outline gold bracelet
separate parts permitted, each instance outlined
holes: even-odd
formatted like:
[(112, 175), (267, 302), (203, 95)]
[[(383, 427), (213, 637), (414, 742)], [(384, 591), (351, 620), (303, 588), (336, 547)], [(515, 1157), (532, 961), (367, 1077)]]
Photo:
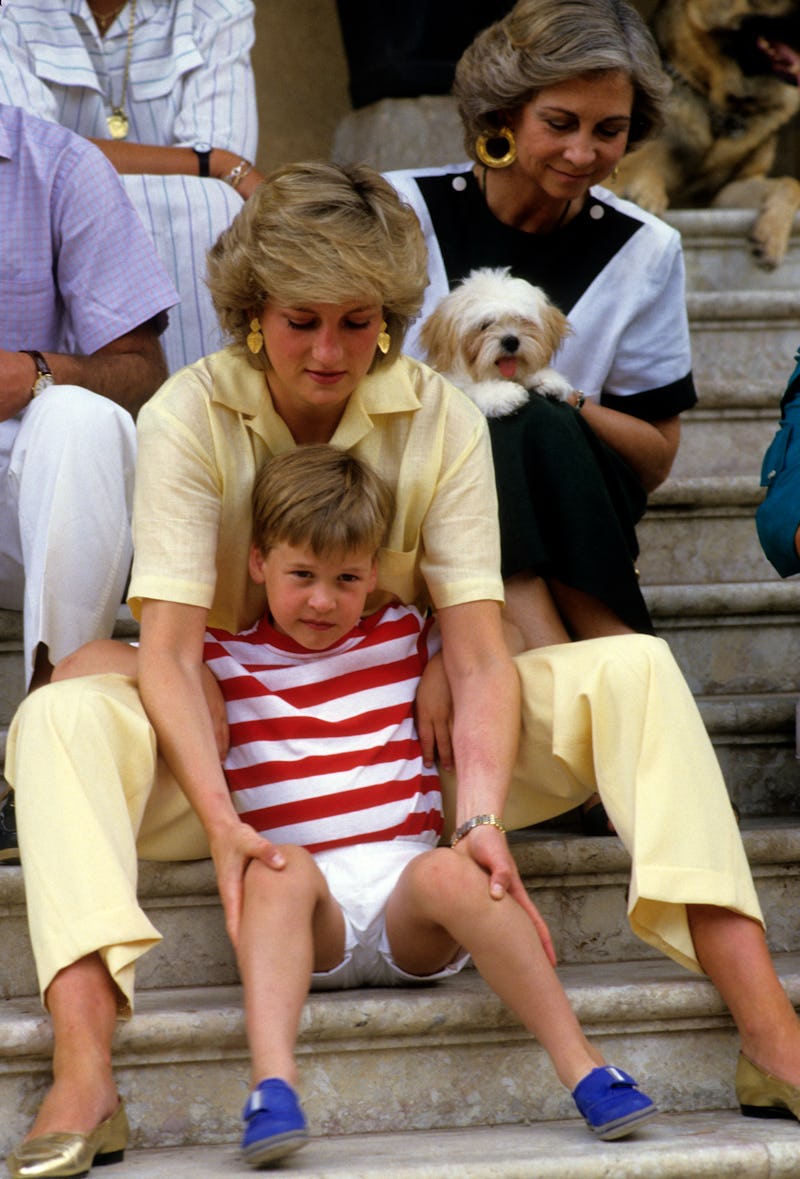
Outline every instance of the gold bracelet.
[(481, 814), (471, 818), (458, 827), (451, 837), (450, 846), (452, 848), (473, 829), (478, 826), (485, 825), (491, 825), (504, 834), (506, 830), (500, 818), (492, 814)]
[(235, 189), (237, 189), (242, 180), (253, 170), (253, 165), (243, 159), (226, 175), (221, 179)]

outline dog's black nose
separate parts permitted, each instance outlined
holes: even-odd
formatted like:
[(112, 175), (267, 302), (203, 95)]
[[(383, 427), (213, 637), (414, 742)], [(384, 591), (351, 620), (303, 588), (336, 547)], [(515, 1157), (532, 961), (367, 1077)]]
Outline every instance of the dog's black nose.
[(505, 352), (510, 353), (514, 353), (518, 350), (520, 343), (518, 337), (511, 335), (507, 335), (502, 338), (501, 345)]

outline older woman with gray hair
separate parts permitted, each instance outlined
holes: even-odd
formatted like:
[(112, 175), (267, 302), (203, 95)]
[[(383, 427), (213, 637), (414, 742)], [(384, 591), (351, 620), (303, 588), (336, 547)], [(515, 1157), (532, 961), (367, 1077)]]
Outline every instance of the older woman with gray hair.
[(112, 1073), (111, 1045), (116, 1019), (132, 1012), (135, 961), (161, 938), (136, 898), (137, 857), (162, 861), (212, 856), (231, 940), (238, 943), (244, 874), (252, 860), (281, 871), (277, 849), (238, 817), (224, 778), (215, 730), (203, 688), (203, 641), (207, 625), (238, 632), (261, 616), (264, 590), (247, 580), (251, 495), (256, 471), (266, 458), (320, 440), (349, 451), (380, 471), (395, 496), (395, 513), (379, 557), (378, 580), (367, 610), (393, 598), (435, 609), (443, 638), (435, 675), (445, 674), (452, 696), (452, 716), (439, 731), (418, 695), (419, 731), (426, 760), (435, 741), (459, 776), (449, 812), (458, 852), (482, 869), (489, 898), (521, 904), (553, 960), (547, 929), (521, 884), (504, 829), (564, 810), (599, 788), (633, 860), (628, 916), (637, 934), (691, 969), (707, 971), (722, 993), (742, 1034), (739, 1101), (756, 1109), (800, 1111), (800, 1026), (769, 959), (757, 897), (716, 760), (690, 692), (662, 639), (630, 634), (509, 654), (502, 627), (499, 540), (490, 447), (485, 419), (463, 394), (425, 366), (400, 354), (403, 331), (420, 304), (426, 279), (424, 245), (417, 219), (388, 183), (364, 166), (290, 165), (266, 179), (217, 243), (210, 259), (210, 287), (231, 345), (172, 376), (140, 413), (134, 521), (135, 558), (129, 600), (142, 625), (137, 677), (95, 675), (56, 681), (25, 699), (9, 732), (6, 773), (16, 792), (29, 924), (41, 994), (54, 1026), (54, 1082), (26, 1139), (6, 1161), (13, 1178), (80, 1175), (121, 1155), (128, 1142), (127, 1118)]
[[(419, 213), (431, 257), (423, 320), (449, 288), (477, 267), (503, 267), (543, 289), (568, 318), (573, 331), (556, 356), (555, 366), (575, 388), (567, 404), (552, 405), (535, 396), (526, 411), (491, 425), (497, 472), (507, 599), (531, 646), (630, 631), (653, 631), (634, 565), (638, 552), (635, 529), (648, 494), (667, 477), (679, 442), (679, 413), (695, 403), (684, 298), (684, 276), (679, 237), (671, 228), (600, 186), (624, 155), (661, 127), (663, 99), (669, 88), (654, 42), (639, 14), (624, 0), (520, 0), (508, 15), (479, 34), (457, 65), (455, 89), (469, 164), (389, 174), (388, 178)], [(425, 358), (417, 332), (411, 333), (406, 350)]]

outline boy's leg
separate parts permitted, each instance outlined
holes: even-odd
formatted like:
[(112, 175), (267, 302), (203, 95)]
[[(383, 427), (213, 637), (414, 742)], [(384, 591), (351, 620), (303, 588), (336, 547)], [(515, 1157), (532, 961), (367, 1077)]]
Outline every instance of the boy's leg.
[(309, 989), (312, 971), (330, 970), (342, 961), (345, 949), (345, 927), (342, 912), (312, 856), (305, 849), (283, 844), (280, 849), (287, 861), (279, 871), (252, 860), (245, 875), (242, 922), (237, 954), (244, 991), (247, 1034), (251, 1055), (253, 1088), (266, 1078), (277, 1077), (296, 1085), (295, 1045), (301, 1012)]
[(601, 1055), (586, 1039), (531, 921), (517, 902), (506, 894), (500, 901), (489, 898), (484, 872), (471, 859), (449, 848), (438, 848), (421, 855), (406, 867), (389, 901), (386, 914), (386, 931), (396, 964), (407, 973), (424, 976), (442, 969), (452, 958), (460, 945), (469, 951), (480, 974), (547, 1051), (562, 1083), (571, 1090), (594, 1068), (604, 1063)]

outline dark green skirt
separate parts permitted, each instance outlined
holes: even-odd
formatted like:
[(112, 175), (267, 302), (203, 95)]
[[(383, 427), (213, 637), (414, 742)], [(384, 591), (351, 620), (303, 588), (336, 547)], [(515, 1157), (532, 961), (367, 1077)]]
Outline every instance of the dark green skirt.
[(639, 550), (634, 527), (646, 509), (646, 493), (628, 465), (597, 436), (578, 411), (571, 406), (532, 394), (528, 404), (512, 416), (489, 420), (499, 504), (503, 577), (526, 572), (558, 580), (605, 602), (632, 630), (653, 634), (652, 622), (641, 592), (635, 563)]

